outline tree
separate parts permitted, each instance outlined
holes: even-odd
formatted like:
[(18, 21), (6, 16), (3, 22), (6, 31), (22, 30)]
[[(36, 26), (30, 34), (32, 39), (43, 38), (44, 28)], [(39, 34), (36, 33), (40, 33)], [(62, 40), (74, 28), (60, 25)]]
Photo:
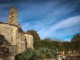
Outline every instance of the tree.
[(36, 31), (32, 30), (28, 30), (27, 33), (28, 34), (33, 35), (33, 37), (34, 43), (36, 41), (40, 41), (40, 39), (39, 35)]
[(72, 43), (70, 42), (64, 41), (66, 42), (62, 42), (62, 50), (66, 51), (65, 52), (69, 51), (73, 51), (74, 49), (74, 47)]
[(80, 33), (77, 34), (76, 34), (72, 37), (71, 41), (76, 48), (76, 49), (80, 49)]

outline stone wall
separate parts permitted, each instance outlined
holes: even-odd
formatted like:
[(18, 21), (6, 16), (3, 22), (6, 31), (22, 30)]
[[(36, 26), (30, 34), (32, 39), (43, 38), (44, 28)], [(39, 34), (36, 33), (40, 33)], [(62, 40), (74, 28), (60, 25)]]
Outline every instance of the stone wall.
[(33, 50), (33, 36), (31, 35), (25, 34), (27, 46), (27, 48), (32, 48)]
[[(18, 11), (15, 7), (11, 7), (11, 9), (8, 16), (8, 23), (0, 22), (0, 35), (4, 37), (8, 44), (9, 45), (6, 45), (7, 49), (8, 47), (10, 51), (9, 52), (13, 55), (11, 55), (7, 58), (6, 56), (7, 60), (14, 60), (15, 55), (20, 53), (26, 50), (26, 48), (32, 48), (33, 50), (33, 36), (31, 35), (26, 34), (21, 28), (19, 23), (18, 22)], [(3, 40), (5, 39), (1, 39), (0, 41)], [(3, 41), (4, 43), (5, 43), (5, 41)], [(4, 45), (6, 44), (3, 44), (3, 46)], [(1, 57), (0, 59), (2, 59)]]
[(18, 22), (18, 11), (15, 7), (11, 7), (8, 17), (8, 23), (10, 24), (14, 24), (20, 27), (20, 24)]
[(0, 58), (0, 60), (3, 60), (3, 58)]
[(1, 24), (0, 22), (0, 34), (4, 36), (8, 42), (12, 45), (17, 45), (17, 53), (20, 53), (25, 50), (25, 37), (24, 33), (19, 30), (20, 28), (12, 25), (6, 24)]
[(26, 50), (26, 45), (25, 40), (25, 36), (23, 32), (19, 31), (19, 30), (18, 28), (17, 35), (17, 41), (18, 53), (20, 53)]
[(0, 24), (0, 34), (2, 34), (6, 39), (6, 41), (7, 39), (9, 43), (13, 45), (14, 45), (18, 44), (16, 42), (17, 39), (16, 38), (17, 27), (9, 25), (10, 24)]
[(7, 57), (3, 57), (5, 58), (0, 57), (0, 60), (15, 60), (15, 56), (9, 56)]
[(32, 48), (33, 50), (33, 36), (31, 35), (27, 35), (29, 34), (24, 33), (22, 29), (16, 26), (5, 23), (0, 23), (0, 34), (4, 36), (8, 42), (12, 45), (16, 45), (17, 47), (17, 52), (18, 54), (24, 51), (25, 51), (26, 48)]

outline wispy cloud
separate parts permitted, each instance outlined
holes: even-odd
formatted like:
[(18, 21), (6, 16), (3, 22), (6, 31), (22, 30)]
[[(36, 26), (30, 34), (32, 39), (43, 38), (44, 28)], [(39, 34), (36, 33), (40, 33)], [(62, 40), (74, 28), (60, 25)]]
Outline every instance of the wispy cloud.
[(70, 27), (76, 25), (78, 25), (79, 24), (80, 26), (80, 16), (74, 16), (76, 17), (72, 17), (65, 20), (61, 21), (60, 22), (56, 24), (49, 28), (51, 29), (48, 30), (52, 30), (57, 31), (55, 30), (60, 29)]
[(29, 27), (29, 23), (24, 23), (26, 24), (22, 24), (22, 30), (23, 28), (25, 32), (27, 27), (28, 29)]
[[(48, 28), (45, 28), (45, 27), (39, 31), (39, 33), (41, 37), (45, 36), (45, 37), (53, 35), (54, 37), (55, 35), (58, 36), (64, 35), (65, 37), (65, 34), (69, 34), (75, 32), (75, 31), (80, 32), (79, 29), (80, 27), (78, 26), (77, 28), (74, 26), (79, 25), (80, 25), (80, 16), (74, 16), (76, 17), (72, 17), (65, 20), (63, 20), (59, 22)], [(73, 28), (72, 29), (72, 27), (73, 27)], [(74, 29), (74, 30), (73, 31), (73, 29)], [(71, 33), (71, 31), (72, 31), (72, 32)], [(43, 33), (43, 34), (42, 35), (42, 33)]]
[(51, 37), (51, 38), (55, 36), (56, 37), (67, 39), (71, 38), (72, 35), (78, 32), (80, 32), (79, 30), (80, 26), (79, 28), (80, 22), (79, 24), (80, 18), (80, 0), (16, 0), (18, 1), (14, 0), (10, 0), (4, 1), (6, 0), (0, 0), (0, 21), (5, 22), (7, 22), (8, 18), (8, 13), (10, 9), (11, 6), (15, 6), (18, 10), (18, 20), (21, 25), (23, 30), (25, 31), (29, 30), (33, 29), (31, 30), (36, 30), (39, 34), (41, 38), (50, 37)]

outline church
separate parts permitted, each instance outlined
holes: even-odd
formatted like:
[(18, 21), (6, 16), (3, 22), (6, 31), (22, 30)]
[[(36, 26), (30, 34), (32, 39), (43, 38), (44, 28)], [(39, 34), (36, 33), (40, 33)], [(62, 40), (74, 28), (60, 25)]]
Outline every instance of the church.
[[(24, 51), (28, 48), (32, 48), (33, 50), (33, 36), (28, 34), (22, 30), (20, 24), (18, 22), (18, 11), (15, 7), (11, 7), (8, 17), (8, 23), (0, 22), (0, 46), (4, 46), (7, 47), (8, 51), (15, 54), (18, 54)], [(1, 44), (1, 42), (2, 42), (2, 43)]]

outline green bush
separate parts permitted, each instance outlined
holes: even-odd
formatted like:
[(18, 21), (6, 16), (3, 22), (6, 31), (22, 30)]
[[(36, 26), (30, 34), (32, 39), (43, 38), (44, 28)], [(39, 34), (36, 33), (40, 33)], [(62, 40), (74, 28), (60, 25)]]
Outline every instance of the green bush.
[(33, 50), (29, 48), (28, 50), (27, 48), (27, 50), (23, 52), (18, 56), (19, 60), (41, 60), (47, 58), (55, 58), (57, 54), (58, 53), (54, 50), (46, 48), (42, 48), (39, 50)]
[(33, 54), (32, 49), (28, 48), (27, 50), (23, 52), (18, 56), (19, 60), (29, 60), (32, 56), (32, 52)]
[(45, 57), (43, 58), (55, 58), (57, 55), (57, 51), (51, 49), (45, 48), (43, 48), (40, 50)]
[(48, 48), (41, 48), (40, 51), (43, 55), (44, 54), (48, 52)]

